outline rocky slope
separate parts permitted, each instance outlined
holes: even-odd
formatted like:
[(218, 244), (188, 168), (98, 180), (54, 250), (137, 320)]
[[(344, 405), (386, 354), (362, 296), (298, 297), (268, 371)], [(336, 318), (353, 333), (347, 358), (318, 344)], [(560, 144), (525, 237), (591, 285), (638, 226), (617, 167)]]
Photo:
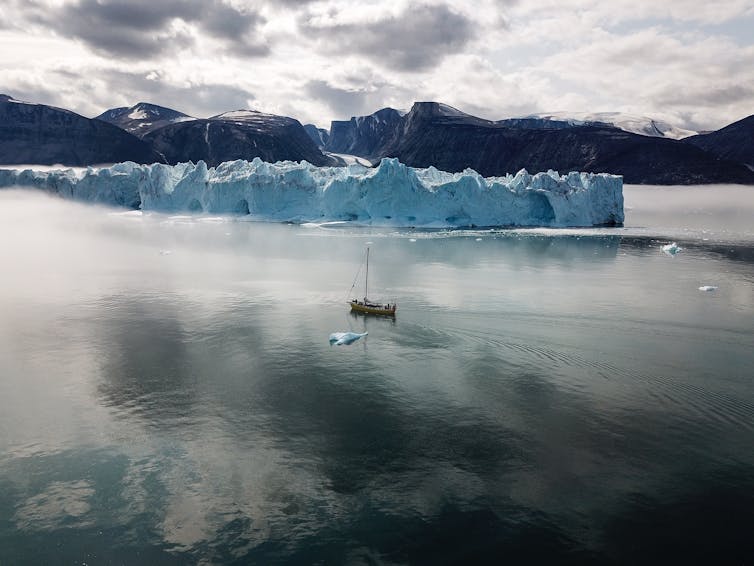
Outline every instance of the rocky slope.
[(305, 130), (310, 137), (320, 149), (324, 149), (326, 146), (329, 139), (329, 131), (325, 129), (320, 128), (313, 124), (307, 124), (303, 126)]
[(329, 140), (325, 147), (328, 152), (356, 155), (370, 159), (378, 158), (385, 155), (386, 149), (395, 142), (395, 137), (402, 121), (402, 114), (397, 110), (390, 108), (384, 108), (368, 116), (353, 117), (348, 121), (332, 121)]
[(694, 136), (685, 139), (686, 142), (692, 144), (718, 156), (721, 158), (741, 162), (754, 169), (754, 114), (714, 132)]
[(134, 136), (113, 125), (99, 120), (86, 118), (70, 111), (50, 106), (23, 102), (6, 95), (0, 95), (0, 164), (60, 164), (70, 166), (83, 166), (93, 164), (111, 163), (130, 160), (139, 163), (162, 162), (161, 156), (152, 150), (151, 146)]
[(271, 162), (286, 160), (298, 161), (305, 160), (315, 165), (327, 165), (332, 162), (316, 145), (296, 119), (248, 110), (240, 110), (225, 113), (206, 119), (200, 119), (169, 124), (144, 136), (146, 140), (172, 164), (188, 161), (204, 161), (210, 166), (215, 166), (225, 161), (240, 159), (251, 160), (256, 157)]

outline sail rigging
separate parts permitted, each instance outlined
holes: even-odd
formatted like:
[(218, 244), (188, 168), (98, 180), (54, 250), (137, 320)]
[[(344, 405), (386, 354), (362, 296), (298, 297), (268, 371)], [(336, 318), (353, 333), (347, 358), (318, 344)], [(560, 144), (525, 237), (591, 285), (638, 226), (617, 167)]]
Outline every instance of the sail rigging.
[[(364, 296), (363, 300), (355, 299), (351, 299), (349, 303), (353, 312), (358, 312), (368, 314), (372, 314), (394, 316), (397, 309), (395, 302), (391, 303), (382, 303), (370, 300), (368, 289), (369, 267), (369, 257), (370, 249), (368, 245), (366, 249), (365, 259), (366, 269), (365, 268)], [(361, 269), (360, 265), (350, 291), (352, 292), (356, 285)]]

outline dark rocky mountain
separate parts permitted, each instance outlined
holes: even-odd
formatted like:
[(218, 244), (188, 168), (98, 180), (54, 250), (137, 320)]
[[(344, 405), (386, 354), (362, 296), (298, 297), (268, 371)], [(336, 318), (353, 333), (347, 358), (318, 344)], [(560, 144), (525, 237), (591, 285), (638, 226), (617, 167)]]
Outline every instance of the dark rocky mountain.
[(172, 123), (194, 120), (194, 118), (175, 110), (144, 102), (140, 102), (131, 107), (121, 107), (108, 110), (95, 118), (115, 125), (141, 138), (150, 132)]
[(319, 149), (300, 123), (295, 119), (248, 110), (239, 110), (222, 114), (206, 119), (200, 119), (169, 124), (144, 136), (144, 140), (150, 142), (157, 151), (164, 155), (168, 163), (203, 160), (211, 167), (226, 161), (241, 159), (251, 160), (256, 157), (272, 162), (283, 160), (307, 161), (315, 165), (328, 165), (333, 162)]
[(729, 125), (717, 131), (685, 138), (685, 142), (692, 144), (716, 155), (721, 158), (735, 161), (746, 164), (754, 169), (754, 114)]
[[(564, 129), (560, 123), (545, 129), (541, 123), (527, 124), (526, 120), (494, 122), (471, 116), (449, 106), (433, 102), (414, 103), (410, 112), (402, 117), (390, 141), (382, 147), (376, 157), (397, 157), (405, 164), (417, 167), (433, 166), (446, 171), (460, 171), (469, 167), (486, 176), (514, 173), (523, 167), (532, 172), (553, 169), (563, 172), (573, 171), (606, 172), (623, 175), (626, 182), (649, 184), (695, 184), (724, 182), (754, 184), (754, 173), (741, 163), (723, 159), (690, 144), (671, 139), (638, 135), (604, 124), (573, 125)], [(351, 143), (350, 153), (374, 159), (363, 144)], [(335, 137), (333, 129), (330, 146)]]
[(113, 125), (99, 120), (86, 118), (70, 111), (41, 104), (35, 104), (18, 101), (7, 95), (0, 95), (0, 164), (58, 164), (74, 166), (131, 161), (139, 163), (149, 163), (162, 161), (161, 156), (153, 151), (149, 144)]
[(329, 152), (356, 155), (370, 159), (378, 158), (384, 156), (387, 149), (395, 143), (395, 139), (402, 122), (402, 114), (397, 110), (390, 108), (384, 108), (368, 116), (353, 117), (348, 121), (332, 121), (329, 140), (325, 148)]
[(329, 131), (323, 128), (319, 128), (315, 125), (311, 124), (305, 124), (304, 128), (310, 137), (320, 149), (324, 149), (329, 139)]
[[(194, 119), (177, 111), (146, 103), (107, 111), (97, 119), (90, 119), (60, 108), (22, 102), (0, 94), (0, 164), (38, 163), (43, 164), (86, 165), (130, 160), (142, 163), (205, 160), (211, 167), (227, 160), (260, 158), (266, 161), (305, 160), (316, 165), (331, 165), (343, 162), (321, 152), (322, 144), (329, 152), (356, 155), (372, 161), (395, 156), (408, 165), (458, 171), (471, 167), (486, 176), (514, 173), (523, 167), (533, 172), (542, 170), (606, 172), (623, 175), (627, 183), (664, 184), (739, 183), (754, 184), (754, 115), (717, 131), (680, 140), (635, 134), (613, 124), (556, 119), (550, 115), (491, 121), (469, 115), (447, 105), (433, 102), (415, 103), (408, 115), (387, 107), (371, 115), (333, 122), (330, 134), (312, 125), (304, 127), (295, 119), (247, 110), (229, 112), (206, 119)], [(141, 140), (123, 129), (141, 133)]]

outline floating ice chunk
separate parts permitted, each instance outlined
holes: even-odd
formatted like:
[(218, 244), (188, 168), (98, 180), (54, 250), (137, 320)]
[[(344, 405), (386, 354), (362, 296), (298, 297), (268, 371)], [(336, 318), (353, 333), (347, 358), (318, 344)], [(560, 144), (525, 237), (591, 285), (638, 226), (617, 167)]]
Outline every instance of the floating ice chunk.
[(346, 332), (335, 332), (330, 335), (329, 339), (330, 345), (349, 345), (363, 337), (369, 333), (367, 332), (362, 333)]
[(699, 286), (699, 291), (708, 292), (713, 292), (718, 290), (718, 286), (710, 285)]
[(412, 242), (412, 243), (417, 241), (417, 239), (415, 238), (410, 238), (409, 241)]
[(478, 242), (482, 241), (482, 238), (479, 238), (479, 237), (474, 240)]
[(675, 256), (678, 252), (682, 250), (682, 248), (678, 246), (676, 242), (671, 242), (673, 243), (662, 246), (662, 251), (667, 254), (673, 256)]

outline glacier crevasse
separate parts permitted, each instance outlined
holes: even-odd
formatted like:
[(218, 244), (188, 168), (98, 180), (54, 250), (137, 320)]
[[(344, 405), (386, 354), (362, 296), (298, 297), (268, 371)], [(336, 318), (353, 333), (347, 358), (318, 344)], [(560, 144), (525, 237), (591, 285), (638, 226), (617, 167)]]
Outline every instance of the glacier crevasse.
[(376, 169), (354, 164), (344, 167), (318, 167), (305, 162), (266, 163), (257, 158), (250, 162), (241, 160), (224, 163), (209, 169), (203, 161), (172, 166), (162, 164), (144, 165), (126, 162), (103, 168), (69, 169), (47, 171), (0, 169), (0, 187), (20, 186), (37, 188), (74, 200), (164, 212), (187, 212), (221, 214), (247, 214), (258, 220), (298, 222), (355, 221), (362, 224), (408, 226), (576, 226), (619, 225), (624, 221), (622, 182), (621, 176), (572, 172), (562, 176), (553, 171), (532, 175), (523, 170), (514, 175), (485, 178), (470, 169), (457, 173), (442, 172), (432, 167), (420, 169), (405, 166), (396, 159), (384, 158)]

